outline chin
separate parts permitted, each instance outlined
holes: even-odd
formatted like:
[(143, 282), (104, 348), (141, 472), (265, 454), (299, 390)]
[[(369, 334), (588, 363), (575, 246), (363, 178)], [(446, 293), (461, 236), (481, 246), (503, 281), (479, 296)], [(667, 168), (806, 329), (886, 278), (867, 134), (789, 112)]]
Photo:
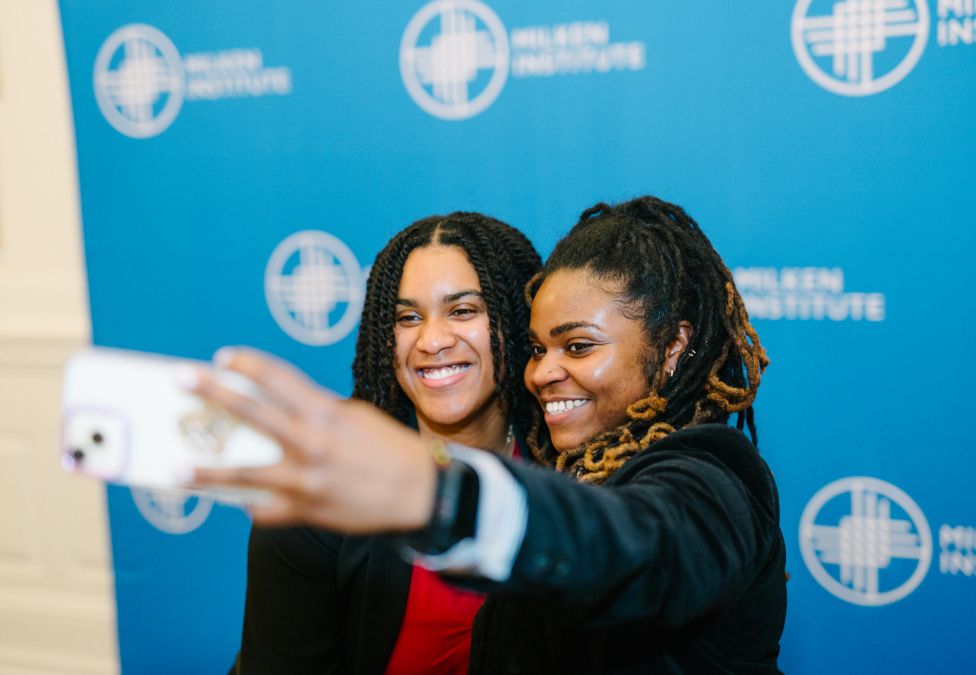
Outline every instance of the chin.
[(593, 430), (588, 430), (584, 429), (578, 430), (567, 430), (561, 434), (551, 435), (553, 446), (560, 452), (570, 451), (578, 448), (603, 432), (599, 429)]
[(432, 423), (443, 426), (450, 426), (458, 424), (470, 417), (473, 411), (471, 410), (455, 410), (434, 409), (432, 410), (424, 410), (420, 411), (422, 415)]
[(573, 450), (579, 447), (587, 439), (574, 436), (572, 437), (552, 437), (552, 443), (554, 448), (561, 453)]

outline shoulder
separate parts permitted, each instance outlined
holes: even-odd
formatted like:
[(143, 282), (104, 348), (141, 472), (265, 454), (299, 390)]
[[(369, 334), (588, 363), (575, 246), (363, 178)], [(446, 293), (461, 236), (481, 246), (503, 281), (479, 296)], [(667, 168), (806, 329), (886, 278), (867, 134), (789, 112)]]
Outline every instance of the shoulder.
[(693, 426), (675, 431), (652, 445), (650, 449), (683, 449), (695, 451), (703, 450), (722, 454), (735, 453), (742, 453), (753, 456), (758, 456), (758, 451), (741, 430), (729, 425), (712, 423)]
[(737, 428), (723, 424), (704, 424), (677, 431), (654, 443), (644, 452), (631, 459), (608, 481), (607, 485), (627, 483), (648, 472), (652, 473), (661, 465), (684, 464), (693, 469), (695, 465), (710, 465), (734, 476), (735, 480), (741, 483), (756, 501), (777, 520), (779, 507), (777, 491), (772, 473), (752, 442)]
[(615, 482), (633, 473), (659, 463), (672, 461), (676, 458), (715, 460), (729, 465), (733, 469), (759, 468), (763, 465), (756, 448), (740, 430), (724, 424), (705, 424), (676, 431), (650, 445), (647, 449), (629, 460), (610, 480)]
[(250, 568), (275, 569), (282, 573), (291, 573), (322, 582), (337, 583), (340, 588), (366, 578), (388, 578), (400, 581), (407, 574), (405, 583), (409, 584), (409, 564), (400, 554), (398, 542), (390, 537), (378, 536), (350, 536), (304, 526), (291, 528), (252, 528), (248, 554)]
[(249, 557), (267, 560), (273, 559), (299, 573), (312, 578), (321, 578), (334, 575), (337, 568), (352, 567), (362, 563), (371, 548), (371, 537), (352, 537), (304, 526), (286, 528), (264, 527), (252, 527), (249, 545)]
[(341, 537), (307, 527), (278, 528), (268, 527), (252, 527), (249, 544), (249, 559), (252, 564), (257, 560), (269, 562), (273, 561), (279, 566), (283, 565), (306, 576), (319, 577), (325, 567), (333, 567), (342, 541)]

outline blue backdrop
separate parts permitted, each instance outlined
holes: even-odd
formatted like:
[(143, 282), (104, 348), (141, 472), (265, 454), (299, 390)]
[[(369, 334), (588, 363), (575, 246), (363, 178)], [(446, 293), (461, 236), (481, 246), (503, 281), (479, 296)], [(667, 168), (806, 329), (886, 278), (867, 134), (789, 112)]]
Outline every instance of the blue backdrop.
[[(591, 203), (651, 193), (686, 206), (733, 268), (772, 360), (757, 406), (761, 448), (778, 478), (789, 557), (789, 615), (780, 665), (789, 672), (956, 672), (972, 666), (976, 561), (973, 443), (961, 427), (976, 370), (969, 355), (976, 323), (970, 277), (974, 244), (973, 176), (976, 163), (974, 7), (964, 0), (770, 0), (748, 3), (419, 0), (378, 5), (244, 0), (102, 3), (60, 0), (75, 124), (94, 342), (206, 359), (221, 344), (248, 343), (294, 360), (326, 386), (346, 393), (364, 272), (389, 236), (419, 217), (458, 209), (481, 210), (525, 229), (544, 254)], [(241, 512), (200, 499), (112, 487), (108, 488), (122, 668), (128, 673), (221, 672), (230, 664), (240, 637), (247, 523)]]

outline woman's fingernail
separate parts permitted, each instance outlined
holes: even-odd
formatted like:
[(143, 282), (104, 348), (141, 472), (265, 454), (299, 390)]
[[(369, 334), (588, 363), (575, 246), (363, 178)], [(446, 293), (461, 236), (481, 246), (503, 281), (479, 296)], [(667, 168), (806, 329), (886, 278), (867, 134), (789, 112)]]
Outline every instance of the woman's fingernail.
[(175, 382), (182, 388), (188, 390), (192, 390), (196, 389), (200, 382), (200, 377), (198, 371), (194, 367), (182, 364), (175, 367)]
[(213, 358), (213, 362), (219, 367), (223, 368), (228, 365), (234, 355), (235, 351), (233, 347), (222, 347), (215, 352)]

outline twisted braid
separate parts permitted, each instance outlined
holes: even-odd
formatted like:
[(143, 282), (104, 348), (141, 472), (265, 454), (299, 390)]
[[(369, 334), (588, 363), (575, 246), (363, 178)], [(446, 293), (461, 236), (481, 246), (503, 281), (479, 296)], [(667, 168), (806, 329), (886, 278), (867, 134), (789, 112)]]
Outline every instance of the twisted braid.
[[(619, 284), (624, 314), (643, 323), (649, 346), (645, 373), (648, 395), (628, 406), (626, 423), (554, 458), (555, 468), (575, 474), (583, 482), (601, 483), (632, 457), (676, 429), (711, 422), (726, 422), (731, 413), (738, 413), (737, 427), (747, 424), (755, 443), (757, 436), (752, 407), (762, 375), (769, 362), (728, 269), (696, 222), (680, 207), (648, 195), (613, 207), (601, 202), (584, 211), (568, 235), (558, 243), (542, 272), (533, 278), (526, 292), (533, 297), (545, 278), (561, 269), (584, 269), (598, 277)], [(683, 320), (694, 326), (692, 336), (672, 378), (664, 375), (662, 370), (667, 351)]]
[(433, 216), (417, 221), (393, 237), (377, 256), (369, 277), (353, 366), (354, 397), (370, 402), (403, 422), (409, 422), (414, 408), (396, 380), (394, 331), (397, 297), (404, 264), (415, 249), (433, 245), (453, 246), (462, 250), (477, 274), (488, 317), (495, 389), (518, 433), (526, 438), (534, 456), (540, 456), (532, 446), (548, 447), (548, 438), (538, 407), (525, 388), (521, 374), (530, 352), (528, 336), (529, 308), (522, 295), (527, 282), (541, 267), (540, 257), (528, 239), (518, 230), (493, 218), (474, 212), (457, 212), (444, 216)]
[[(367, 401), (405, 423), (409, 421), (412, 411), (412, 405), (396, 381), (394, 369), (394, 342), (393, 331), (396, 303), (403, 266), (410, 252), (429, 239), (426, 221), (419, 221), (392, 239), (376, 258), (368, 279), (353, 365), (353, 397)], [(386, 325), (390, 330), (381, 330)]]
[[(552, 462), (554, 455), (548, 432), (537, 403), (525, 387), (521, 377), (522, 371), (531, 353), (531, 346), (528, 340), (527, 328), (529, 324), (531, 301), (526, 292), (532, 278), (541, 271), (541, 262), (530, 240), (519, 229), (509, 228), (502, 233), (502, 243), (511, 256), (517, 278), (525, 280), (519, 292), (505, 298), (511, 302), (510, 311), (501, 315), (510, 323), (502, 334), (511, 335), (520, 330), (525, 333), (526, 340), (524, 346), (511, 344), (506, 345), (505, 357), (507, 363), (518, 364), (518, 371), (512, 374), (519, 379), (517, 396), (519, 403), (510, 414), (518, 429), (524, 430), (524, 438), (530, 453), (537, 462), (547, 464)], [(530, 277), (524, 276), (531, 271)]]

